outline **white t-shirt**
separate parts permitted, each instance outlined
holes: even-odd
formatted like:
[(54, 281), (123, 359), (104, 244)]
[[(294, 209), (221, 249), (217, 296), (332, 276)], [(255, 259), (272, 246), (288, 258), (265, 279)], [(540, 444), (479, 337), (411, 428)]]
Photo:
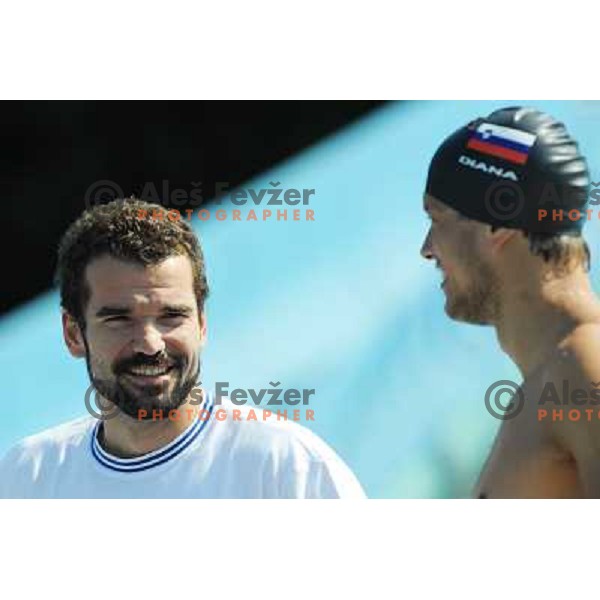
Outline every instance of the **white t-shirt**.
[(330, 447), (308, 429), (288, 420), (265, 419), (262, 410), (235, 407), (238, 419), (234, 419), (233, 407), (229, 402), (215, 408), (211, 398), (207, 395), (200, 418), (166, 446), (140, 457), (123, 459), (109, 454), (100, 445), (97, 438), (100, 421), (90, 416), (75, 420), (24, 439), (11, 449), (0, 462), (0, 498), (365, 498), (364, 491), (351, 471)]

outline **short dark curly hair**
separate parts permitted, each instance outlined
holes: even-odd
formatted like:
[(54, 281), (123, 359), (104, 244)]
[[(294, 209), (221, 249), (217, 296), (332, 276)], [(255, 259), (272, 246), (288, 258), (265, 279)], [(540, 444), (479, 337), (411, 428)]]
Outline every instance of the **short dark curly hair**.
[[(133, 198), (120, 199), (88, 209), (67, 229), (59, 244), (55, 282), (59, 287), (62, 308), (72, 316), (81, 326), (85, 326), (84, 313), (90, 294), (85, 278), (85, 269), (92, 260), (102, 255), (108, 255), (118, 259), (146, 265), (154, 265), (171, 256), (187, 255), (191, 262), (198, 309), (201, 314), (209, 291), (201, 246), (192, 228), (185, 221), (168, 219), (164, 208), (160, 205)], [(161, 213), (164, 218), (150, 218)]]

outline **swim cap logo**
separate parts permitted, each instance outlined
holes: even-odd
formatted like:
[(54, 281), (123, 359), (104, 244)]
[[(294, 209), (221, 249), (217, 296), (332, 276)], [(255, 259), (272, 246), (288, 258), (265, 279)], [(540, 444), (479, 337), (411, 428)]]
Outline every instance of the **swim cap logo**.
[(509, 179), (513, 181), (518, 181), (518, 177), (514, 171), (510, 170), (506, 170), (500, 167), (488, 164), (482, 161), (477, 160), (464, 155), (461, 155), (458, 160), (460, 164), (475, 170), (480, 170), (488, 174), (505, 179)]
[(501, 159), (508, 162), (524, 166), (528, 159), (528, 155), (536, 140), (536, 136), (528, 132), (512, 128), (484, 122), (478, 126), (476, 130), (472, 132), (467, 143), (466, 147), (479, 153)]

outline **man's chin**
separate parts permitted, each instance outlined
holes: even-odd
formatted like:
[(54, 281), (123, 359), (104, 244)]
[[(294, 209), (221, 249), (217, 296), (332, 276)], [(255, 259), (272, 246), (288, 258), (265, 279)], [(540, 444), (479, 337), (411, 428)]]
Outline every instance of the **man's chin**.
[(485, 318), (483, 314), (480, 312), (462, 302), (452, 302), (447, 296), (445, 306), (445, 312), (448, 317), (454, 321), (477, 325), (490, 325), (491, 321)]
[[(180, 407), (185, 400), (185, 396), (178, 398), (181, 394), (177, 394), (177, 387), (173, 384), (166, 387), (162, 385), (152, 385), (138, 386), (122, 384), (119, 392), (117, 392), (114, 403), (122, 413), (137, 420), (145, 420), (152, 419), (153, 412), (158, 411), (166, 412)], [(145, 418), (139, 415), (147, 415)]]
[(166, 399), (156, 396), (156, 398), (147, 397), (140, 400), (131, 398), (129, 402), (117, 405), (122, 414), (131, 418), (137, 421), (145, 421), (160, 420), (166, 416), (172, 410), (177, 409), (183, 404), (183, 400), (174, 403), (170, 398)]

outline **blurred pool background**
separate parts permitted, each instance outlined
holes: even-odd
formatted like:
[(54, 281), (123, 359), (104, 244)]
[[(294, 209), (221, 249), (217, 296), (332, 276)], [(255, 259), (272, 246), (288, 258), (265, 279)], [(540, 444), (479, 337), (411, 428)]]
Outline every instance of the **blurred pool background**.
[[(454, 323), (444, 315), (439, 273), (418, 254), (428, 224), (420, 206), (429, 159), (443, 138), (463, 123), (503, 106), (529, 104), (563, 120), (587, 157), (594, 180), (600, 180), (600, 102), (512, 101), (393, 102), (241, 186), (245, 188), (270, 188), (270, 181), (281, 181), (280, 188), (316, 189), (309, 206), (315, 211), (315, 222), (191, 220), (205, 249), (211, 292), (208, 304), (209, 342), (204, 356), (202, 381), (210, 389), (216, 381), (230, 381), (230, 387), (268, 388), (271, 381), (281, 381), (281, 388), (314, 388), (314, 422), (305, 423), (332, 445), (356, 473), (371, 498), (447, 498), (468, 496), (499, 423), (486, 412), (483, 399), (487, 386), (499, 379), (519, 380), (517, 370), (498, 349), (493, 329)], [(0, 454), (22, 437), (86, 413), (83, 399), (88, 383), (84, 362), (71, 359), (62, 342), (58, 294), (53, 291), (0, 318), (0, 362), (3, 381), (0, 408)], [(592, 280), (599, 291), (596, 255), (600, 225), (596, 214), (585, 230), (592, 252)], [(253, 206), (238, 207), (244, 216)]]

